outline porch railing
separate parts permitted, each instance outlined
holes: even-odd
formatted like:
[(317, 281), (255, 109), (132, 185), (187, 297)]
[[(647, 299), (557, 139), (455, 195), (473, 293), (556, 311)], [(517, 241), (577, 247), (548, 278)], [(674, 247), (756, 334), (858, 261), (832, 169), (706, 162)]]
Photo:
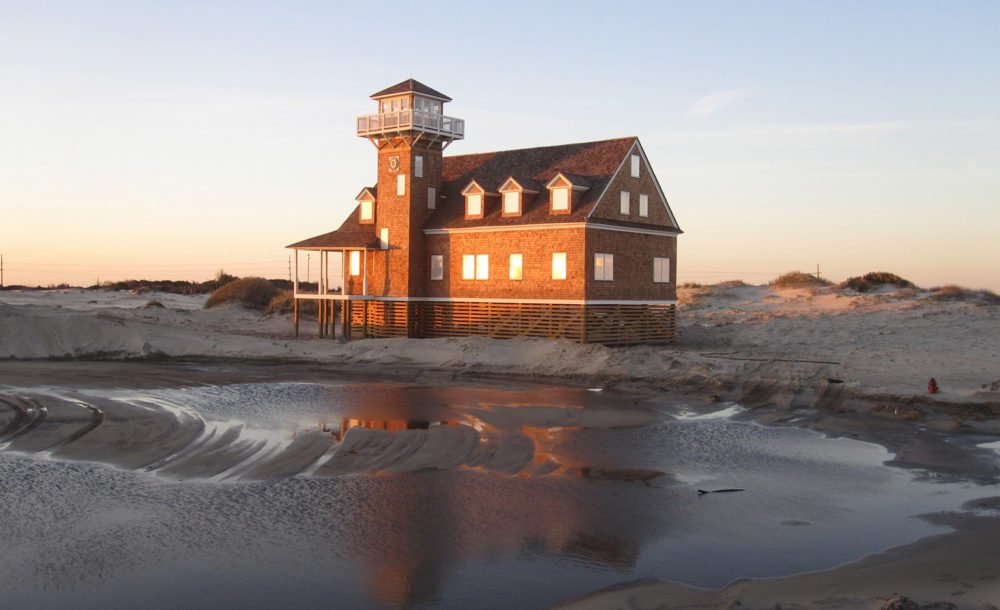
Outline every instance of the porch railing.
[(408, 130), (423, 131), (447, 137), (453, 139), (462, 139), (464, 135), (464, 120), (439, 114), (432, 113), (420, 110), (410, 109), (357, 117), (357, 135), (363, 137), (389, 132), (394, 132)]

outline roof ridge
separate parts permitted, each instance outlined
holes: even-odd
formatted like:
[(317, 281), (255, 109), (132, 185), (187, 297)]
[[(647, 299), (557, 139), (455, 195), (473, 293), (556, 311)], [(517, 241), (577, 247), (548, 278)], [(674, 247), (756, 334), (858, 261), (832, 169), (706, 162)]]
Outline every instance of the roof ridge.
[(633, 141), (638, 140), (638, 136), (628, 136), (626, 137), (580, 142), (567, 143), (563, 144), (521, 148), (480, 152), (476, 153), (468, 153), (460, 155), (451, 155), (444, 158), (455, 159), (463, 157), (470, 157), (480, 155), (493, 155), (501, 153), (512, 153), (524, 151), (528, 151), (560, 148), (572, 146), (594, 145), (615, 142)]

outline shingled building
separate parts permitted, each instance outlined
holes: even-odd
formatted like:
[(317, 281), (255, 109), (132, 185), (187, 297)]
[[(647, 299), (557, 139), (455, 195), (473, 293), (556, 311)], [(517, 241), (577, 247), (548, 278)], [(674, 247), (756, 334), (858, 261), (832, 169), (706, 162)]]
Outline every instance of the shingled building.
[[(378, 152), (377, 184), (360, 190), (357, 207), (337, 230), (292, 244), (296, 261), (296, 311), (302, 299), (320, 300), (321, 329), (332, 330), (332, 302), (340, 301), (346, 337), (539, 336), (609, 344), (629, 344), (672, 341), (675, 333), (677, 238), (681, 231), (637, 137), (467, 155), (443, 156), (444, 148), (465, 136), (465, 122), (441, 112), (449, 97), (411, 78), (371, 96), (378, 105), (378, 113), (357, 118), (357, 135), (368, 139)], [(300, 291), (297, 272), (300, 251), (318, 251), (321, 271), (318, 292)], [(342, 277), (330, 278), (331, 258), (339, 259)], [(342, 284), (342, 293), (332, 294), (330, 285)]]

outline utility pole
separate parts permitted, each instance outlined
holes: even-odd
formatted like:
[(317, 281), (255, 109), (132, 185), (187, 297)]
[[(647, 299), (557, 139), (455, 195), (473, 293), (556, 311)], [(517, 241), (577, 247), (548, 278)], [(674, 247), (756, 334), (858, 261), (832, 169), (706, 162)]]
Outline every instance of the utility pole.
[(817, 262), (816, 269), (816, 279), (818, 280), (822, 279), (820, 277), (820, 267), (818, 263)]
[(3, 257), (1, 253), (0, 256), (0, 288), (3, 288), (4, 284), (3, 279)]
[(291, 255), (289, 255), (288, 258), (288, 272), (289, 282), (293, 281), (292, 280), (292, 270), (291, 259)]
[(311, 281), (310, 279), (311, 275), (311, 253), (307, 253), (307, 283)]

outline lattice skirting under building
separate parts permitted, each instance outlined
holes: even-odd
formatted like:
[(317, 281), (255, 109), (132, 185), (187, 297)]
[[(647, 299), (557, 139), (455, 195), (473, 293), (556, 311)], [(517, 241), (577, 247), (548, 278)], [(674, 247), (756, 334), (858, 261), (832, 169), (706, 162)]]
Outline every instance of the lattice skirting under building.
[(676, 334), (676, 309), (674, 305), (652, 304), (624, 304), (604, 305), (482, 302), (392, 301), (349, 301), (350, 331), (352, 338), (482, 336), (500, 338), (510, 338), (522, 336), (567, 339), (580, 342), (619, 345), (672, 342)]

